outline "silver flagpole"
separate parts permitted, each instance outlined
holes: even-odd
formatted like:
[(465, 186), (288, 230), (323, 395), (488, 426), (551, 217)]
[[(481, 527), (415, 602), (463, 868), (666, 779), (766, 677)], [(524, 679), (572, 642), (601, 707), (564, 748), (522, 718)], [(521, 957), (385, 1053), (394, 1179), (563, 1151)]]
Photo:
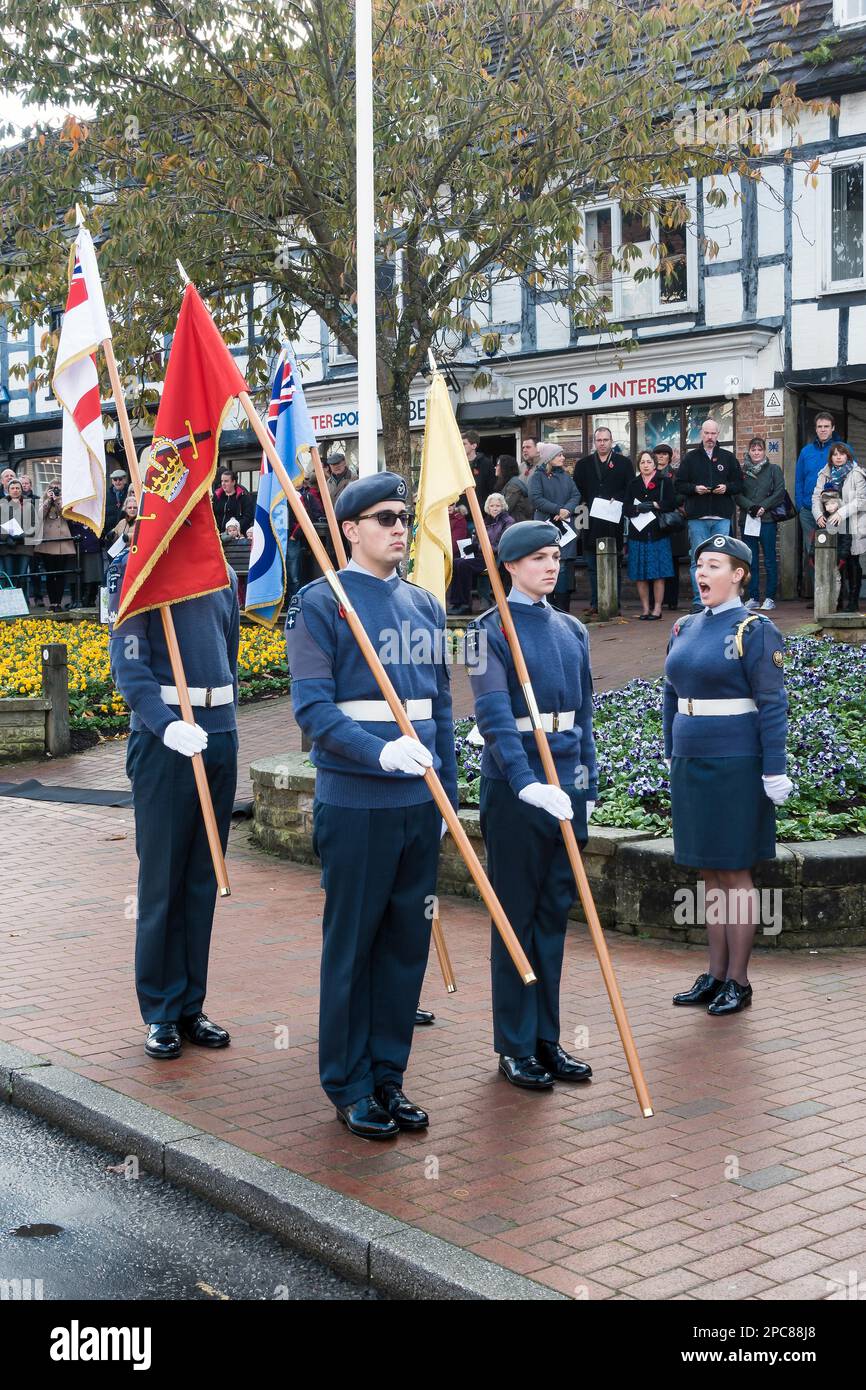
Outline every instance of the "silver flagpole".
[(359, 477), (375, 473), (378, 468), (378, 410), (376, 356), (374, 202), (372, 31), (372, 0), (355, 0), (356, 54), (356, 167), (358, 384), (359, 406)]

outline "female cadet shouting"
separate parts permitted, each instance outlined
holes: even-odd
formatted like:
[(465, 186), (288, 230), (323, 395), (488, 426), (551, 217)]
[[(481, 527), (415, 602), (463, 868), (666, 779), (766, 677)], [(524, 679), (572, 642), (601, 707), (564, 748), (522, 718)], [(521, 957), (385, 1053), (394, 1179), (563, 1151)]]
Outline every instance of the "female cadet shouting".
[(783, 636), (769, 619), (747, 611), (740, 596), (750, 577), (750, 550), (743, 540), (716, 534), (695, 547), (696, 581), (704, 608), (674, 624), (665, 667), (663, 718), (665, 754), (669, 761), (675, 862), (696, 867), (715, 903), (725, 908), (708, 914), (709, 966), (690, 989), (673, 997), (676, 1005), (705, 1004), (714, 1016), (736, 1013), (753, 1001), (747, 972), (758, 918), (751, 870), (757, 861), (775, 858), (775, 807), (787, 799), (794, 787), (785, 774), (787, 711), (783, 672)]
[(559, 996), (567, 917), (577, 891), (558, 821), (574, 819), (577, 840), (584, 845), (597, 786), (588, 637), (582, 623), (552, 607), (547, 598), (555, 591), (560, 569), (559, 533), (555, 525), (541, 520), (514, 523), (503, 535), (497, 556), (512, 576), (509, 604), (562, 787), (549, 786), (542, 769), (526, 701), (495, 607), (470, 627), (469, 664), (478, 728), (485, 741), (481, 772), (480, 819), (491, 883), (533, 967), (538, 982), (528, 989), (521, 981), (495, 929), (491, 948), (494, 1048), (500, 1055), (499, 1070), (511, 1084), (536, 1090), (551, 1088), (556, 1080), (578, 1082), (590, 1079), (591, 1067), (567, 1054), (560, 1045)]

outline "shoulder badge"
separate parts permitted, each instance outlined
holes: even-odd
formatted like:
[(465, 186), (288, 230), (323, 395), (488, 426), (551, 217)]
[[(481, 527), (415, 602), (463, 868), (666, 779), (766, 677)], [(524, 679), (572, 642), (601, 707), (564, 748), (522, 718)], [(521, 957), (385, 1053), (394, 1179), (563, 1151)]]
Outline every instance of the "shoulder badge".
[(780, 668), (783, 667), (784, 659), (782, 651), (777, 649), (772, 652), (772, 660), (775, 665)]
[(288, 607), (286, 621), (286, 629), (291, 630), (295, 625), (297, 617), (300, 612), (302, 602), (300, 593), (296, 593), (292, 598)]

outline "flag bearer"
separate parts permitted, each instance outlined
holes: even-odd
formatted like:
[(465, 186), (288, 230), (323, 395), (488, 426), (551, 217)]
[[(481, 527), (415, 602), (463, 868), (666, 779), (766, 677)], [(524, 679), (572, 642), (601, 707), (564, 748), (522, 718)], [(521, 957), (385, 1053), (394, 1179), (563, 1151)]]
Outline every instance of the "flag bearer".
[(289, 606), (286, 635), (295, 719), (312, 743), (312, 758), (317, 769), (314, 808), (314, 844), (322, 863), (325, 898), (321, 971), (319, 1063), (322, 1087), (351, 1133), (376, 1140), (428, 1126), (428, 1114), (405, 1097), (402, 1087), (429, 948), (442, 822), (422, 774), (432, 765), (456, 807), (457, 783), (449, 673), (445, 657), (444, 612), (430, 592), (401, 580), (396, 569), (405, 556), (408, 534), (407, 487), (400, 475), (382, 472), (350, 483), (336, 500), (335, 515), (352, 547), (352, 558), (339, 577), (419, 737), (402, 736), (325, 579), (319, 579), (300, 590)]
[(784, 684), (784, 638), (769, 618), (747, 611), (741, 595), (749, 581), (752, 553), (744, 541), (725, 535), (710, 536), (694, 550), (696, 583), (703, 611), (679, 620), (673, 627), (665, 667), (663, 718), (665, 757), (671, 760), (671, 798), (675, 863), (692, 866), (723, 909), (707, 914), (709, 966), (689, 990), (677, 994), (672, 1001), (677, 1006), (703, 1005), (714, 1017), (735, 1013), (752, 1004), (748, 965), (758, 920), (752, 870), (757, 861), (775, 858), (775, 808), (789, 798), (794, 786), (786, 775), (787, 703)]
[[(196, 753), (202, 753), (223, 849), (227, 843), (237, 779), (237, 725), (239, 618), (236, 575), (229, 569), (230, 587), (173, 604), (171, 610), (193, 707), (194, 726), (182, 720), (159, 611), (143, 611), (128, 618), (110, 635), (111, 676), (132, 711), (126, 765), (132, 786), (139, 868), (135, 963), (136, 987), (143, 1020), (149, 1026), (144, 1052), (157, 1060), (178, 1057), (184, 1040), (210, 1049), (228, 1046), (231, 1035), (203, 1014), (217, 885), (190, 759)], [(116, 609), (128, 550), (108, 568), (109, 609)]]
[(491, 947), (494, 1047), (500, 1055), (499, 1070), (513, 1085), (535, 1090), (549, 1090), (555, 1081), (580, 1082), (591, 1078), (591, 1066), (570, 1056), (560, 1045), (559, 995), (567, 918), (577, 890), (558, 821), (573, 819), (578, 842), (584, 845), (597, 787), (588, 635), (582, 623), (551, 606), (548, 597), (555, 589), (560, 567), (559, 531), (550, 522), (530, 521), (515, 524), (503, 535), (498, 554), (513, 579), (508, 600), (562, 788), (547, 784), (531, 727), (527, 703), (495, 607), (479, 618), (472, 628), (474, 653), (470, 665), (478, 728), (485, 741), (481, 772), (480, 815), (490, 881), (537, 975), (537, 984), (527, 988), (521, 982), (495, 930)]

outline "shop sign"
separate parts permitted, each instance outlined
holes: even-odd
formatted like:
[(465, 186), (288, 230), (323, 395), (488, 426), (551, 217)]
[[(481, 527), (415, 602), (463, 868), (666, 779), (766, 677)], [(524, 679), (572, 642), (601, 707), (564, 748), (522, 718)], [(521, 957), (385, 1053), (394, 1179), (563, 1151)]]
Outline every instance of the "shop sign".
[(595, 374), (556, 379), (542, 378), (514, 386), (513, 408), (516, 415), (570, 412), (588, 410), (600, 411), (625, 405), (713, 396), (731, 398), (751, 390), (751, 364), (739, 357), (710, 363), (702, 362), (673, 363), (668, 367), (652, 372), (635, 369), (608, 375)]

